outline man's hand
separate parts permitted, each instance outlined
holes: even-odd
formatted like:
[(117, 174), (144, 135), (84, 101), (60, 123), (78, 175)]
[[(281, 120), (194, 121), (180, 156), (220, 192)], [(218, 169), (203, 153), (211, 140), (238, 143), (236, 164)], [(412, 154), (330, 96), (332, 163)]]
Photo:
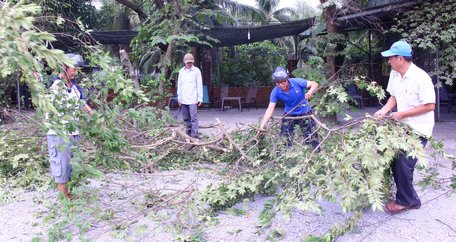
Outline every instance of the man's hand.
[[(387, 117), (392, 119), (396, 121), (399, 121), (403, 119), (404, 117), (403, 113), (401, 112), (393, 112), (391, 113), (388, 111), (386, 111), (382, 109), (378, 111), (374, 114), (374, 117), (381, 118), (383, 118)], [(389, 112), (390, 114), (391, 115), (387, 115)]]
[(258, 131), (257, 132), (255, 136), (255, 137), (259, 138), (263, 136), (264, 134), (264, 133), (268, 132), (264, 129), (260, 128), (256, 130)]
[(399, 121), (403, 119), (404, 117), (402, 112), (394, 112), (391, 114), (391, 118), (396, 121)]
[(388, 112), (387, 110), (381, 109), (377, 111), (374, 115), (376, 117), (381, 118), (385, 117)]
[(202, 104), (202, 102), (198, 102), (197, 106), (200, 107)]
[(305, 93), (305, 98), (308, 100), (314, 95), (310, 92), (306, 92), (308, 93)]
[(94, 111), (93, 110), (90, 106), (86, 104), (84, 107), (90, 115), (93, 115)]

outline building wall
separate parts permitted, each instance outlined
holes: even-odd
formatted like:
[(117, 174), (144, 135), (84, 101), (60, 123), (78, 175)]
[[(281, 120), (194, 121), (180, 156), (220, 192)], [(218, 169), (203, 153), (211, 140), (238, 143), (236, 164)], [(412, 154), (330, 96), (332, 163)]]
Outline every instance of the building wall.
[[(269, 99), (270, 95), (271, 92), (274, 87), (270, 86), (272, 87), (258, 87), (258, 90), (256, 99), (257, 107), (267, 107), (269, 103)], [(209, 95), (209, 99), (212, 107), (218, 107), (216, 106), (220, 104), (220, 86), (215, 86), (208, 90)], [(249, 87), (230, 87), (229, 90), (229, 96), (236, 97), (246, 97), (248, 92)], [(175, 88), (170, 88), (168, 92), (170, 97), (175, 96), (172, 94), (176, 93), (176, 92)]]

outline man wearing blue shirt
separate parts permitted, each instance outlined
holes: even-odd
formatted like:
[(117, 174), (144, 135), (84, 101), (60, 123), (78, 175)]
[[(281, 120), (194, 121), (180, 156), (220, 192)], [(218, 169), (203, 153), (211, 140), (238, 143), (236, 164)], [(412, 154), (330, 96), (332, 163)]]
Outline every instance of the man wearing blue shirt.
[[(263, 130), (265, 126), (273, 114), (277, 101), (280, 100), (285, 103), (285, 112), (284, 117), (299, 117), (312, 114), (312, 108), (308, 101), (317, 90), (319, 85), (316, 82), (310, 81), (300, 78), (289, 78), (287, 69), (281, 67), (277, 67), (271, 76), (276, 85), (276, 86), (272, 91), (270, 97), (270, 101), (260, 126), (260, 130)], [(315, 125), (314, 120), (307, 118), (300, 119), (282, 119), (281, 134), (287, 137), (289, 146), (292, 142), (293, 133), (295, 126), (298, 125), (302, 131), (307, 144), (312, 143), (313, 147), (318, 146), (318, 141), (315, 135), (312, 135), (312, 129)]]

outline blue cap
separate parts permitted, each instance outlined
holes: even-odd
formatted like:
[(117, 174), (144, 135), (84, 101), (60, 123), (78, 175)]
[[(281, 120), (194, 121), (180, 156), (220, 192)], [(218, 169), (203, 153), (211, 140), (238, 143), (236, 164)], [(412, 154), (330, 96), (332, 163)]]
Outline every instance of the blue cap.
[(381, 52), (381, 55), (384, 57), (398, 56), (411, 57), (412, 55), (412, 51), (411, 47), (407, 42), (403, 41), (398, 41), (394, 43), (389, 50)]
[(84, 66), (84, 62), (82, 56), (78, 54), (68, 53), (69, 54), (65, 54), (65, 56), (72, 60), (74, 66), (77, 67), (82, 67)]
[(271, 79), (272, 77), (272, 81), (276, 82), (284, 80), (288, 80), (289, 74), (288, 76), (288, 72), (285, 68), (281, 67), (276, 67), (273, 73), (272, 74)]

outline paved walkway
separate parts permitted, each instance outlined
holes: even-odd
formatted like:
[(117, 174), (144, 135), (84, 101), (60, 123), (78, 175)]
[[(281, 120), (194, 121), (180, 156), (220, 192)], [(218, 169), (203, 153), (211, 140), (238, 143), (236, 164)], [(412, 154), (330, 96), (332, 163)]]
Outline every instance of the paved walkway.
[[(238, 109), (232, 109), (225, 111), (217, 111), (213, 109), (211, 110), (204, 109), (199, 111), (198, 116), (201, 125), (216, 123), (219, 119), (227, 128), (232, 128), (236, 127), (236, 124), (240, 125), (247, 124), (254, 124), (260, 122), (265, 112), (266, 108), (260, 108), (258, 109), (254, 109), (246, 110), (245, 108), (243, 112), (239, 112)], [(442, 112), (440, 116), (441, 122), (436, 122), (436, 128), (437, 129), (433, 130), (438, 132), (442, 129), (456, 134), (456, 111), (449, 113)], [(368, 113), (372, 116), (379, 108), (369, 107), (365, 108), (357, 111), (347, 111), (346, 113), (355, 118), (361, 117)], [(282, 108), (276, 108), (273, 116), (280, 116), (284, 112)], [(343, 120), (344, 114), (338, 114), (338, 120)], [(178, 116), (178, 120), (182, 121), (182, 116)], [(177, 110), (172, 110), (173, 115)]]

